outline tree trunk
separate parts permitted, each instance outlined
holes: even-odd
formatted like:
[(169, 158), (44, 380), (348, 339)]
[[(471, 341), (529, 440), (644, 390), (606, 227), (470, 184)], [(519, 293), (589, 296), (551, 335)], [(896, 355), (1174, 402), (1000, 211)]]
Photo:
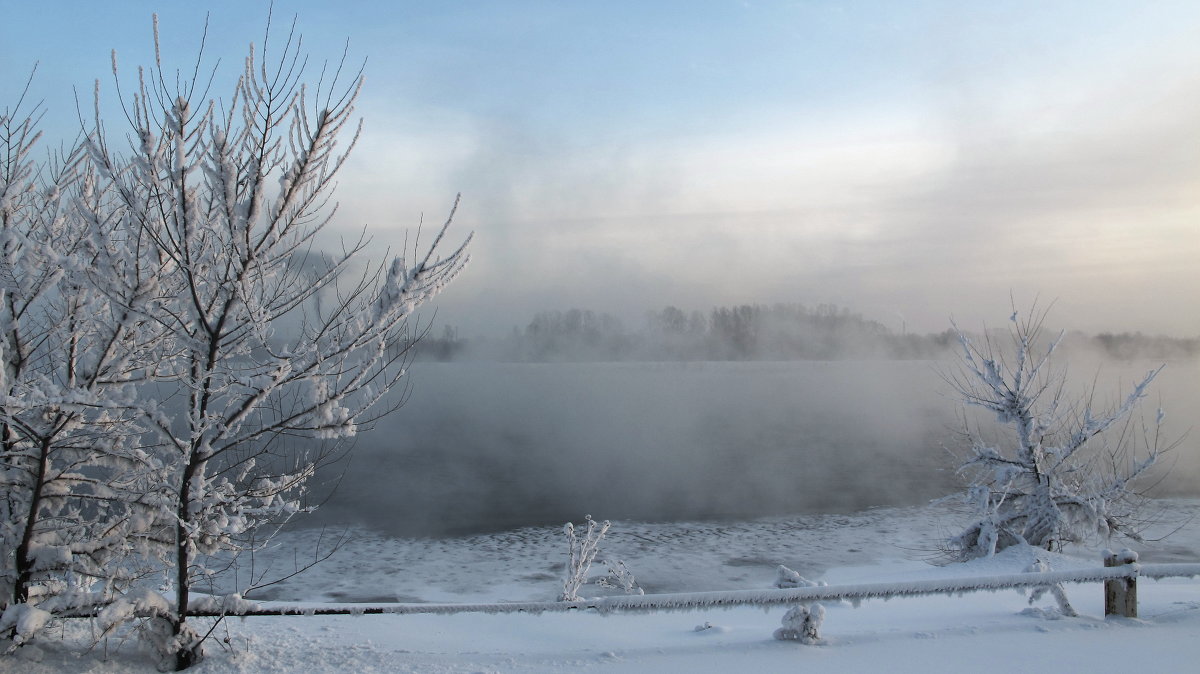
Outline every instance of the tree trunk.
[(15, 552), (14, 567), (17, 576), (13, 588), (13, 602), (19, 605), (28, 602), (29, 585), (32, 579), (32, 562), (29, 558), (29, 551), (38, 517), (49, 460), (50, 441), (44, 438), (39, 451), (38, 466), (32, 486), (28, 510), (25, 519), (21, 540)]
[(190, 505), (191, 495), (191, 482), (196, 472), (203, 469), (202, 464), (189, 462), (183, 474), (181, 481), (177, 514), (178, 520), (176, 528), (176, 613), (171, 623), (172, 634), (179, 642), (175, 655), (174, 671), (182, 671), (189, 668), (198, 661), (197, 645), (183, 643), (188, 613), (188, 605), (190, 598), (190, 587), (189, 570), (192, 553), (192, 543), (187, 526), (191, 521)]

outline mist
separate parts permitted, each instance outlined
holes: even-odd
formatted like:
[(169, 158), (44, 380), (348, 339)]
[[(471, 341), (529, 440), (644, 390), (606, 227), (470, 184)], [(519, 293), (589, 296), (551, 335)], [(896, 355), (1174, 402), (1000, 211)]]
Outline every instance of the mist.
[[(418, 363), (410, 370), (411, 397), (402, 409), (360, 436), (339, 488), (303, 526), (364, 524), (394, 535), (445, 535), (578, 520), (587, 513), (599, 518), (655, 521), (750, 517), (783, 513), (849, 512), (875, 506), (914, 504), (956, 492), (959, 483), (954, 471), (965, 445), (961, 435), (963, 410), (941, 377), (953, 361), (840, 361), (623, 363)], [(1172, 362), (1155, 383), (1147, 408), (1150, 419), (1159, 403), (1166, 410), (1165, 437), (1184, 437), (1200, 398), (1200, 360)], [(1077, 350), (1068, 388), (1085, 392), (1094, 382), (1097, 402), (1116, 401), (1126, 386), (1151, 366), (1149, 362), (1107, 362), (1101, 368)], [(1158, 495), (1200, 493), (1200, 459), (1196, 439), (1188, 435), (1163, 463), (1170, 470), (1155, 488)]]

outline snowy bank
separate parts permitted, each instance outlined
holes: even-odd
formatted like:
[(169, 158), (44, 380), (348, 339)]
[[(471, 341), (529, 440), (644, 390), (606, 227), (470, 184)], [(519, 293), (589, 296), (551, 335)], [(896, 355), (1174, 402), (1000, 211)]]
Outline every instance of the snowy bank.
[[(587, 610), (567, 613), (273, 617), (230, 619), (218, 626), (209, 654), (197, 672), (557, 672), (578, 669), (620, 672), (683, 671), (701, 672), (766, 671), (813, 667), (820, 671), (954, 671), (977, 666), (993, 671), (1188, 671), (1200, 654), (1200, 581), (1171, 579), (1139, 582), (1140, 619), (1104, 619), (1100, 582), (1066, 587), (1080, 618), (1062, 618), (1049, 596), (1030, 607), (1026, 592), (1005, 591), (865, 602), (857, 609), (847, 602), (828, 602), (819, 647), (773, 640), (787, 608), (703, 608), (688, 614), (668, 613), (601, 615)], [(912, 534), (940, 529), (947, 514), (935, 508), (883, 509), (844, 515), (788, 518), (722, 523), (614, 524), (612, 548), (622, 548), (642, 536), (645, 546), (621, 555), (639, 575), (684, 592), (734, 586), (730, 590), (768, 593), (778, 564), (800, 557), (809, 533), (824, 544), (809, 546), (808, 561), (825, 583), (841, 586), (887, 585), (916, 587), (943, 579), (1023, 574), (1030, 560), (1016, 550), (967, 564), (937, 567), (909, 557), (927, 541)], [(502, 596), (518, 602), (551, 598), (560, 585), (552, 568), (566, 557), (560, 536), (526, 530), (459, 539), (384, 539), (362, 532), (325, 567), (286, 586), (287, 599), (330, 599), (330, 593), (391, 595), (400, 587), (429, 592), (415, 600), (485, 603)], [(78, 656), (90, 633), (82, 622), (47, 632), (41, 643), (0, 661), (0, 671), (33, 674), (53, 672), (153, 672), (153, 659), (132, 642), (111, 639)], [(1200, 541), (1195, 522), (1143, 553), (1146, 562), (1195, 560)], [(1064, 572), (1099, 564), (1096, 550), (1076, 550), (1074, 556), (1052, 556), (1052, 569)], [(1186, 516), (1200, 508), (1200, 501), (1177, 501), (1171, 507)], [(414, 547), (426, 556), (426, 564), (401, 565)], [(861, 564), (835, 563), (848, 555), (859, 555)], [(661, 576), (677, 568), (683, 571), (673, 582)], [(355, 577), (355, 564), (370, 571)], [(308, 532), (290, 534), (303, 542)]]

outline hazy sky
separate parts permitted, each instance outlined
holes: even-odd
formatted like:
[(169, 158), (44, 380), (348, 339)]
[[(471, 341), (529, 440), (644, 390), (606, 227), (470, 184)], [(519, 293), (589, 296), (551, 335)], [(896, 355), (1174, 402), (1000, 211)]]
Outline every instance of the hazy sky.
[[(941, 331), (953, 315), (964, 327), (1006, 318), (1010, 291), (1021, 301), (1056, 299), (1054, 322), (1064, 328), (1200, 335), (1200, 2), (1155, 2), (922, 2), (594, 1), (590, 2), (276, 1), (275, 15), (282, 28), (296, 14), (313, 64), (338, 57), (348, 37), (352, 60), (366, 58), (367, 85), (358, 108), (367, 129), (341, 180), (339, 228), (367, 227), (380, 248), (399, 245), (420, 216), (440, 222), (457, 191), (464, 194), (458, 232), (476, 231), (473, 264), (440, 301), (439, 318), (471, 334), (508, 331), (540, 309), (578, 307), (613, 312), (635, 325), (646, 309), (758, 302), (838, 303), (899, 329)], [(211, 12), (208, 55), (222, 59), (215, 92), (227, 96), (249, 42), (261, 43), (266, 2), (83, 2), (0, 0), (0, 106), (11, 102), (35, 61), (40, 63), (33, 91), (50, 108), (44, 126), (52, 137), (70, 133), (76, 87), (87, 103), (96, 77), (112, 102), (109, 52), (114, 47), (127, 74), (152, 58), (150, 14), (158, 11), (166, 62), (190, 70), (207, 10)]]

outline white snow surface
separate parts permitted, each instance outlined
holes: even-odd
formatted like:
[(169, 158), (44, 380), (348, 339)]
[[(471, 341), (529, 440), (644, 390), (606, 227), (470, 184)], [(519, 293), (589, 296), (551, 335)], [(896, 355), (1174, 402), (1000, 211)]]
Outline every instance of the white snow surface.
[[(680, 612), (599, 614), (587, 611), (569, 613), (254, 617), (228, 620), (214, 631), (207, 657), (194, 671), (204, 673), (249, 672), (639, 672), (824, 671), (955, 672), (1192, 671), (1200, 654), (1200, 579), (1139, 580), (1139, 619), (1104, 618), (1101, 583), (1069, 584), (1065, 588), (1080, 617), (1063, 618), (1049, 594), (1030, 607), (1026, 592), (1011, 590), (942, 596), (826, 603), (819, 646), (772, 639), (789, 607), (735, 607)], [(648, 593), (771, 589), (780, 563), (830, 586), (1017, 574), (1030, 566), (1032, 550), (1009, 549), (993, 558), (946, 566), (928, 565), (934, 542), (965, 522), (944, 506), (881, 508), (853, 514), (783, 517), (734, 522), (646, 523), (614, 521), (599, 558), (623, 559)], [(355, 529), (342, 549), (319, 567), (271, 588), (256, 599), (344, 604), (349, 602), (464, 603), (550, 601), (560, 593), (566, 546), (560, 525), (446, 539), (397, 539)], [(44, 632), (37, 643), (0, 660), (0, 672), (155, 672), (155, 659), (132, 639), (110, 638), (83, 652), (90, 630), (82, 620)], [(1168, 518), (1161, 531), (1183, 526), (1164, 541), (1133, 545), (1145, 563), (1200, 562), (1200, 499), (1161, 501)], [(296, 550), (307, 554), (321, 532), (301, 530), (284, 533), (270, 558), (259, 558), (286, 573)], [(1100, 566), (1099, 548), (1076, 548), (1063, 555), (1042, 554), (1052, 571)], [(612, 592), (589, 583), (580, 596), (596, 596)]]

